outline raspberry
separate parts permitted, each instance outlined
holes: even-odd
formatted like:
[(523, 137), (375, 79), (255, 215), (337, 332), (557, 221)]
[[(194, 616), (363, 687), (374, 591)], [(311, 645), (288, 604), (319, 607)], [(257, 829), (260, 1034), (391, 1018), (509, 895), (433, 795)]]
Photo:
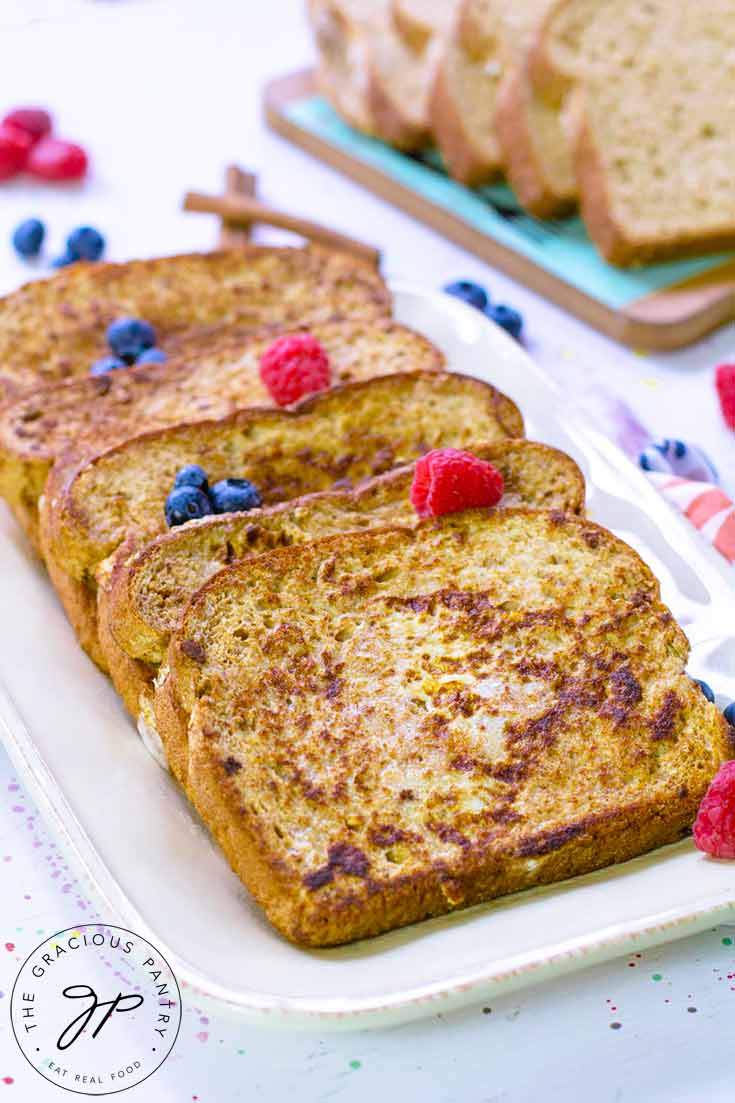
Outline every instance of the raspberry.
[(15, 109), (7, 114), (2, 121), (17, 127), (25, 132), (34, 143), (51, 131), (52, 123), (49, 113), (41, 108), (26, 107)]
[(260, 377), (278, 406), (287, 406), (308, 394), (326, 389), (330, 384), (331, 376), (329, 358), (319, 341), (308, 332), (278, 338), (262, 355), (260, 363)]
[(699, 807), (693, 830), (694, 842), (699, 849), (717, 858), (735, 858), (735, 759), (724, 763), (711, 783)]
[(729, 427), (735, 430), (735, 364), (721, 364), (716, 368), (715, 381), (723, 416)]
[(13, 177), (25, 167), (31, 145), (31, 139), (23, 130), (8, 123), (2, 123), (0, 127), (0, 181)]
[(470, 453), (451, 448), (429, 451), (416, 462), (410, 497), (413, 505), (420, 517), (437, 516), (470, 508), (495, 506), (501, 500), (504, 490), (503, 475), (490, 463), (477, 458)]
[(87, 155), (79, 145), (59, 139), (46, 136), (36, 143), (31, 150), (26, 166), (29, 173), (41, 178), (54, 181), (77, 180), (85, 175), (88, 163)]

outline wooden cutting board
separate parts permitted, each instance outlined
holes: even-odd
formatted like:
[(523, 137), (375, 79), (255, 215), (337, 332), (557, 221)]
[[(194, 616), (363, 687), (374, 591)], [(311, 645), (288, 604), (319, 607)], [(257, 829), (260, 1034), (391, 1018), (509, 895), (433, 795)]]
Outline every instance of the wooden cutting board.
[(735, 253), (623, 270), (607, 264), (594, 249), (578, 217), (542, 222), (524, 213), (504, 183), (470, 191), (447, 177), (434, 150), (412, 157), (349, 128), (317, 93), (312, 70), (304, 70), (272, 81), (265, 89), (265, 116), (272, 129), (362, 185), (613, 338), (634, 347), (664, 350), (686, 346), (725, 322), (735, 320)]

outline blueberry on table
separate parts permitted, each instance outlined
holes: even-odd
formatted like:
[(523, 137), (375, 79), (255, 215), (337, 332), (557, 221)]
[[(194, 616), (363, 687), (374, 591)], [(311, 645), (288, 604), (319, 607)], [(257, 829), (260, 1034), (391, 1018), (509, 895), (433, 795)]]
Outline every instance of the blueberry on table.
[(196, 464), (190, 464), (185, 466), (177, 472), (174, 482), (174, 487), (189, 486), (193, 486), (207, 493), (209, 489), (207, 474), (201, 466)]
[(707, 700), (710, 702), (715, 702), (715, 694), (709, 685), (704, 681), (700, 679), (694, 679), (695, 683), (697, 684)]
[(16, 251), (21, 257), (29, 259), (39, 256), (45, 234), (45, 226), (39, 219), (31, 218), (19, 224), (14, 231), (12, 237), (12, 243)]
[(219, 481), (210, 488), (210, 499), (215, 513), (244, 512), (262, 506), (262, 499), (257, 489), (248, 479), (231, 478)]
[(729, 725), (735, 728), (735, 701), (729, 703), (723, 711), (723, 714), (725, 719)]
[(129, 363), (136, 361), (142, 353), (155, 345), (156, 337), (153, 327), (145, 320), (133, 318), (120, 318), (109, 325), (106, 336), (109, 346), (114, 354)]
[(521, 314), (513, 308), (503, 304), (490, 305), (487, 310), (488, 317), (517, 340), (520, 338), (523, 328), (523, 319)]
[(67, 238), (66, 247), (66, 252), (76, 260), (98, 261), (103, 254), (105, 246), (105, 240), (101, 233), (92, 226), (81, 226), (72, 231)]
[(100, 376), (119, 369), (126, 369), (128, 365), (123, 361), (117, 357), (112, 356), (108, 356), (100, 359), (93, 364), (90, 370), (90, 376)]
[(470, 305), (481, 311), (485, 311), (488, 307), (489, 299), (486, 290), (480, 285), (472, 281), (466, 280), (459, 280), (446, 285), (443, 289), (446, 293), (460, 299)]
[(145, 350), (138, 356), (135, 362), (136, 364), (159, 363), (165, 362), (168, 358), (165, 352), (161, 348), (154, 347)]
[(209, 499), (203, 491), (194, 486), (188, 485), (182, 485), (174, 488), (167, 497), (165, 505), (165, 514), (166, 522), (169, 527), (174, 527), (195, 519), (209, 515), (212, 511)]

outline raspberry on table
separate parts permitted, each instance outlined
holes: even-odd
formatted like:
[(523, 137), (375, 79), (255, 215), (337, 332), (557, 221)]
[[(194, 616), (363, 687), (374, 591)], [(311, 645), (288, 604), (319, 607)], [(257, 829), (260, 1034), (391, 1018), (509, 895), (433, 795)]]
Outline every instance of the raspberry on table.
[(31, 149), (25, 166), (28, 172), (40, 178), (54, 181), (77, 180), (83, 177), (87, 171), (88, 161), (85, 151), (77, 144), (45, 135)]
[(699, 807), (693, 830), (694, 842), (699, 849), (714, 857), (721, 858), (735, 858), (735, 759), (724, 762), (711, 783)]
[(21, 107), (10, 111), (1, 122), (13, 125), (24, 131), (34, 143), (47, 134), (51, 132), (52, 126), (51, 116), (45, 109), (34, 107)]
[(470, 453), (450, 448), (430, 451), (416, 462), (410, 496), (412, 504), (420, 517), (437, 516), (470, 508), (493, 507), (501, 500), (504, 490), (504, 481), (501, 472), (489, 462), (479, 459)]
[(260, 361), (260, 377), (278, 406), (288, 406), (305, 396), (328, 388), (331, 380), (331, 371), (328, 355), (318, 340), (308, 332), (279, 337), (264, 352)]
[(26, 165), (31, 147), (31, 139), (23, 130), (9, 123), (2, 123), (0, 127), (0, 180), (8, 179), (18, 174)]
[(723, 417), (730, 428), (735, 430), (735, 363), (723, 363), (716, 368), (715, 381)]

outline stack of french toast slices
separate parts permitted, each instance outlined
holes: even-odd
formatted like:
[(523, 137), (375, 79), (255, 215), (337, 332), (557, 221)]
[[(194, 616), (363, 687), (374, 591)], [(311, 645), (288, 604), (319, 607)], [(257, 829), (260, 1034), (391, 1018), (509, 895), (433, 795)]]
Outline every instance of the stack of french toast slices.
[[(83, 648), (111, 679), (150, 749), (166, 763), (237, 873), (280, 933), (301, 945), (328, 946), (379, 933), (431, 916), (621, 861), (687, 834), (707, 784), (730, 753), (728, 725), (687, 674), (688, 641), (661, 600), (657, 581), (633, 549), (585, 516), (584, 476), (569, 455), (525, 438), (523, 417), (513, 401), (488, 383), (451, 371), (433, 342), (393, 320), (391, 294), (376, 270), (350, 258), (320, 250), (250, 247), (226, 252), (97, 266), (77, 264), (0, 301), (0, 491), (45, 565)], [(415, 462), (429, 450), (457, 448), (492, 463), (504, 479), (499, 506), (419, 519), (409, 499)], [(261, 357), (279, 335), (313, 334), (329, 359), (330, 386), (287, 407), (276, 407), (260, 376)], [(211, 479), (246, 478), (257, 486), (263, 506), (166, 527), (165, 501), (178, 472), (196, 463)], [(110, 322), (130, 314), (148, 320), (169, 360), (90, 376)]]
[(451, 0), (307, 0), (318, 53), (317, 74), (320, 90), (348, 124), (401, 150), (415, 152), (435, 143), (452, 178), (472, 188), (505, 175), (522, 207), (537, 219), (559, 218), (578, 206), (591, 238), (607, 261), (624, 266), (735, 247), (735, 131), (723, 121), (735, 109), (735, 3), (731, 0)]

